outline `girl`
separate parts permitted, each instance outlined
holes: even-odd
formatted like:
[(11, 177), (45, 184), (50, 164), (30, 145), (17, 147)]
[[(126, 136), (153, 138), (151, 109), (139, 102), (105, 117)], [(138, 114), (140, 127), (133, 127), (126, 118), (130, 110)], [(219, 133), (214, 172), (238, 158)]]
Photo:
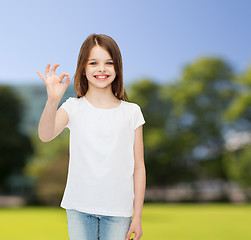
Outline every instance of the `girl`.
[[(136, 103), (130, 103), (124, 89), (121, 53), (117, 44), (111, 37), (103, 34), (91, 34), (84, 42), (80, 50), (74, 81), (74, 86), (77, 96), (68, 98), (57, 111), (58, 105), (70, 82), (69, 74), (65, 73), (57, 76), (55, 71), (59, 64), (53, 65), (50, 76), (49, 72), (50, 64), (46, 66), (45, 77), (38, 71), (37, 72), (46, 85), (48, 98), (40, 120), (38, 130), (39, 138), (44, 142), (51, 141), (67, 127), (70, 131), (70, 151), (67, 181), (62, 201), (60, 206), (66, 210), (67, 216), (68, 232), (71, 240), (129, 240), (131, 234), (135, 233), (135, 240), (139, 240), (142, 235), (142, 229), (141, 218), (144, 199), (146, 179), (144, 160), (143, 139), (143, 133), (142, 126), (145, 122), (141, 109)], [(61, 82), (67, 76), (65, 83)]]

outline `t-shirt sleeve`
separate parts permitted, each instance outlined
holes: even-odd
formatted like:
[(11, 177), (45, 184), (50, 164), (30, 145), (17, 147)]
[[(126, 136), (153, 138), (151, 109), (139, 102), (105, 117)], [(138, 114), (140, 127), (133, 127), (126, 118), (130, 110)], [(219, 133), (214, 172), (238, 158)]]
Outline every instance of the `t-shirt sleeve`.
[(141, 125), (145, 123), (144, 117), (142, 113), (141, 109), (137, 104), (136, 107), (134, 114), (134, 130), (135, 130)]
[(72, 121), (75, 104), (74, 105), (75, 101), (75, 98), (71, 97), (70, 97), (59, 107), (62, 108), (67, 112), (69, 120), (66, 126), (65, 127), (65, 128), (69, 128), (70, 130), (71, 126), (71, 123)]

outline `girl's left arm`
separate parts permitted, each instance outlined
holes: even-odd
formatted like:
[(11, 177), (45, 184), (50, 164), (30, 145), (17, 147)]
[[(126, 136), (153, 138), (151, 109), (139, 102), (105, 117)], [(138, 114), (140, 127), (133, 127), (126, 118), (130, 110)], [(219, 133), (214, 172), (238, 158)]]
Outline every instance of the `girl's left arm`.
[(144, 156), (143, 135), (143, 125), (141, 125), (135, 130), (134, 151), (134, 162), (135, 160), (134, 169), (134, 201), (133, 206), (134, 210), (133, 219), (131, 225), (127, 234), (127, 236), (126, 240), (131, 236), (131, 232), (135, 234), (135, 236), (134, 240), (139, 240), (143, 234), (142, 232), (142, 228), (141, 219), (143, 207), (145, 193), (146, 181), (146, 173), (144, 161)]

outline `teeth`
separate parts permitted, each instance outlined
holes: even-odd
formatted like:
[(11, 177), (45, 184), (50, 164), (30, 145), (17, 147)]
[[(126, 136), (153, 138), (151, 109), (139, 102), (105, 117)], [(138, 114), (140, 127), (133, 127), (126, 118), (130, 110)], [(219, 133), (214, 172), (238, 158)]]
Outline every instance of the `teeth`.
[(96, 76), (96, 78), (107, 78), (107, 76)]

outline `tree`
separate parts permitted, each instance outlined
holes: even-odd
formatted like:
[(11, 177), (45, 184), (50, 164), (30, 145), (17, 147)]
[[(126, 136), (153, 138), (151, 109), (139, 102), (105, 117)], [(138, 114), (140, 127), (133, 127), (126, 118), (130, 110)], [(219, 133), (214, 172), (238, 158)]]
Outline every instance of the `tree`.
[(222, 154), (224, 150), (224, 129), (228, 126), (228, 122), (224, 121), (223, 116), (225, 110), (229, 105), (233, 99), (233, 95), (236, 91), (236, 85), (231, 67), (225, 62), (218, 58), (202, 58), (186, 66), (183, 70), (182, 76), (176, 82), (162, 86), (153, 83), (149, 80), (143, 79), (131, 85), (129, 92), (129, 99), (139, 104), (142, 108), (147, 123), (144, 128), (144, 139), (148, 185), (164, 185), (176, 183), (180, 181), (191, 181), (196, 179), (217, 177), (222, 178), (227, 178), (222, 162)]
[[(235, 77), (236, 82), (238, 85), (238, 92), (237, 90), (234, 96), (234, 99), (229, 106), (224, 115), (225, 119), (229, 121), (234, 121), (236, 122), (235, 127), (236, 125), (237, 129), (239, 124), (243, 126), (244, 126), (243, 122), (244, 119), (250, 123), (251, 119), (251, 65), (250, 65), (247, 70), (247, 71), (240, 75)], [(245, 126), (249, 129), (249, 128), (248, 124), (245, 124)]]
[[(250, 135), (251, 117), (251, 64), (246, 72), (235, 78), (238, 84), (238, 89), (231, 104), (227, 109), (224, 116), (227, 120), (233, 122), (233, 131), (246, 134), (249, 133)], [(251, 185), (251, 164), (250, 153), (251, 155), (250, 146), (250, 140), (247, 144), (231, 151), (226, 151), (224, 155), (224, 164), (227, 174), (229, 178), (235, 181), (239, 184), (246, 190), (246, 194), (249, 199), (251, 199), (250, 187)]]
[(37, 131), (35, 131), (32, 137), (32, 141), (34, 146), (34, 154), (29, 160), (23, 171), (24, 175), (31, 178), (34, 183), (32, 189), (34, 193), (35, 199), (31, 199), (37, 201), (41, 204), (49, 205), (53, 205), (57, 206), (60, 202), (63, 194), (66, 183), (69, 158), (69, 130), (64, 130), (61, 134), (51, 141), (46, 143), (41, 141), (38, 136)]
[(33, 149), (29, 137), (24, 134), (21, 130), (19, 125), (21, 121), (22, 114), (25, 107), (24, 103), (20, 97), (15, 93), (11, 87), (2, 85), (0, 88), (0, 109), (1, 113), (0, 124), (0, 182), (0, 189), (3, 193), (8, 194), (13, 193), (10, 191), (11, 187), (8, 183), (8, 178), (12, 175), (21, 174), (22, 170), (26, 163), (28, 157), (33, 153)]
[(226, 151), (224, 155), (223, 162), (227, 174), (229, 178), (230, 179), (236, 182), (241, 186), (242, 186), (245, 191), (246, 195), (249, 200), (251, 200), (251, 161), (250, 157), (251, 151), (250, 146), (247, 146), (242, 148), (235, 151)]

